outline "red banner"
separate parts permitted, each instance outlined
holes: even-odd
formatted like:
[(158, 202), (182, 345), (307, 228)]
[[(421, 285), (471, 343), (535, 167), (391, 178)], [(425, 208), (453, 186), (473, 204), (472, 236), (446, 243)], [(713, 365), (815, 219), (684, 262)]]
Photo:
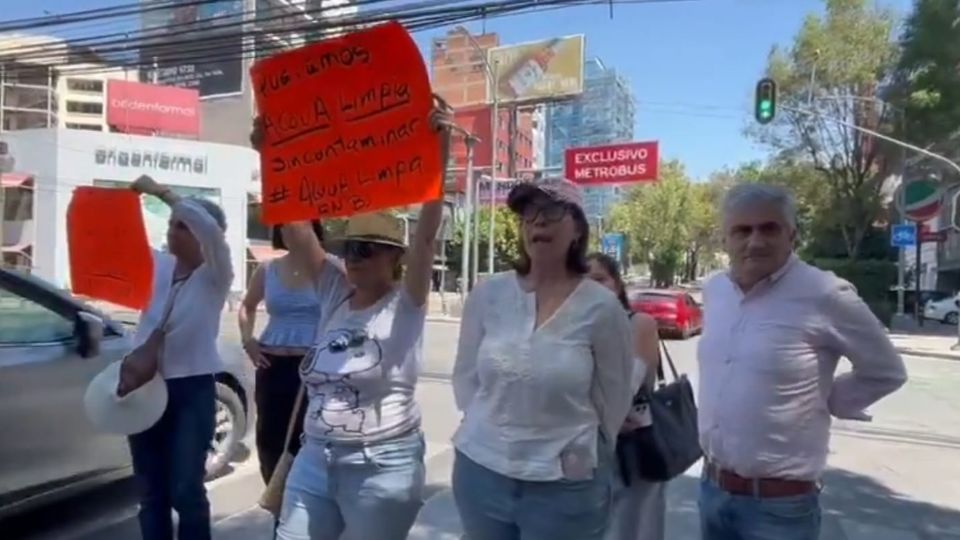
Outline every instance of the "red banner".
[(161, 133), (187, 135), (195, 137), (200, 133), (199, 93), (195, 90), (115, 80), (109, 80), (107, 90), (107, 123), (122, 132), (140, 134)]
[(658, 180), (659, 150), (657, 141), (568, 149), (565, 153), (565, 171), (567, 179), (582, 185), (593, 185), (638, 182), (652, 182)]

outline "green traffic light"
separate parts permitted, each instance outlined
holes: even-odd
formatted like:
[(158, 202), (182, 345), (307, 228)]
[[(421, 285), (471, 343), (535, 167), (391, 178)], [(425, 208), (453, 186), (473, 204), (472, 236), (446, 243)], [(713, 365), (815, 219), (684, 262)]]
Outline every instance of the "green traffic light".
[(776, 82), (771, 79), (767, 78), (759, 81), (756, 88), (755, 115), (758, 122), (762, 124), (770, 123), (775, 118), (776, 102)]

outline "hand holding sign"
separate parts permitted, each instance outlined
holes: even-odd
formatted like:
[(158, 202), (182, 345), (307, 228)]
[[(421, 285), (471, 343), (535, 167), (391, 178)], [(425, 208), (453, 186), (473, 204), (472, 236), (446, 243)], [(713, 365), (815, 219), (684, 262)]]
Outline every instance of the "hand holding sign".
[(151, 294), (153, 278), (153, 260), (142, 215), (139, 195), (128, 190), (92, 187), (79, 187), (75, 191), (67, 212), (67, 230), (72, 289), (74, 293), (141, 310), (147, 305)]
[(260, 118), (251, 135), (251, 142), (261, 150), (264, 207), (263, 218), (269, 224), (348, 215), (436, 199), (442, 194), (441, 139), (428, 123), (433, 104), (426, 68), (414, 41), (399, 23), (389, 23), (271, 57), (256, 64), (251, 71)]

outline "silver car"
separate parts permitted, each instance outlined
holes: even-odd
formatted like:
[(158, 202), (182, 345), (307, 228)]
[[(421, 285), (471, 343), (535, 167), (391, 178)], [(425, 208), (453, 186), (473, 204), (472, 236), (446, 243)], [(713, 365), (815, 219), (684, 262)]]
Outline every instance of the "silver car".
[[(131, 474), (131, 463), (126, 438), (96, 433), (84, 414), (83, 397), (90, 380), (110, 363), (119, 360), (130, 348), (131, 328), (38, 278), (0, 268), (0, 447), (0, 517)], [(217, 375), (217, 427), (207, 465), (208, 478), (224, 473), (246, 433), (252, 413), (252, 372), (240, 351), (223, 351), (226, 369)]]

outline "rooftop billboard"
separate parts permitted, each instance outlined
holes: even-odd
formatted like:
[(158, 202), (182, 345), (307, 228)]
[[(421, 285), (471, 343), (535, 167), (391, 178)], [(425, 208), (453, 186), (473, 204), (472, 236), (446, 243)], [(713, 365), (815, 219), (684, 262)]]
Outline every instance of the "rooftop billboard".
[(584, 74), (584, 35), (575, 35), (536, 42), (492, 48), (488, 52), (488, 61), (495, 74), (497, 81), (496, 89), (488, 95), (495, 95), (500, 103), (521, 102), (537, 102), (550, 101), (581, 94), (583, 90)]

